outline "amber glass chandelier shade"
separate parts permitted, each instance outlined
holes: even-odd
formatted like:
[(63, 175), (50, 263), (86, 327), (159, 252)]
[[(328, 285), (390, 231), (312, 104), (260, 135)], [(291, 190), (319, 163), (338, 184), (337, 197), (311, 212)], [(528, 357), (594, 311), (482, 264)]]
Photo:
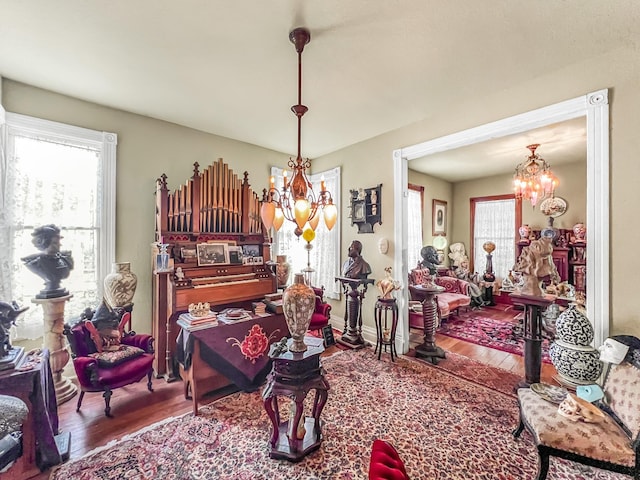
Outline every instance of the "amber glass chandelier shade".
[(279, 231), (283, 224), (285, 219), (282, 209), (276, 206), (275, 210), (273, 222), (273, 228), (277, 231)]
[(306, 224), (309, 220), (309, 216), (311, 209), (309, 203), (306, 199), (302, 198), (295, 201), (294, 208), (294, 214), (295, 220), (299, 228), (303, 229)]
[(270, 202), (263, 202), (260, 212), (261, 218), (264, 225), (268, 232), (272, 227), (274, 222), (275, 216), (276, 207), (274, 203)]
[(310, 228), (315, 232), (319, 224), (320, 217), (319, 213), (316, 213), (308, 222)]
[(337, 208), (332, 202), (324, 207), (324, 220), (328, 230), (332, 230), (332, 229), (336, 223), (337, 219)]

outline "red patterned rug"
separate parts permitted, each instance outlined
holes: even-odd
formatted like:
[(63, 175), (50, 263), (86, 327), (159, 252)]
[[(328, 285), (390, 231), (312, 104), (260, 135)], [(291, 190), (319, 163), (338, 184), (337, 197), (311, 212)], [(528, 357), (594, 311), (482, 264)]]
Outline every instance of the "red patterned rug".
[[(453, 315), (442, 322), (437, 332), (443, 335), (459, 339), (483, 346), (523, 356), (524, 346), (524, 341), (521, 329), (521, 323), (516, 320), (512, 322), (497, 320), (487, 315), (490, 309), (483, 309), (466, 311), (457, 316)], [(548, 351), (550, 344), (549, 340), (545, 338), (542, 344), (542, 362), (551, 363)]]
[[(323, 360), (330, 388), (328, 401), (322, 415), (323, 442), (320, 449), (298, 463), (269, 459), (268, 442), (271, 426), (264, 409), (260, 393), (236, 393), (201, 408), (199, 417), (188, 414), (147, 428), (73, 462), (65, 464), (52, 473), (51, 479), (210, 479), (259, 480), (263, 479), (320, 480), (367, 480), (371, 446), (375, 438), (387, 439), (395, 445), (406, 466), (410, 478), (446, 480), (522, 480), (534, 478), (537, 470), (537, 453), (528, 433), (516, 440), (510, 435), (517, 422), (517, 405), (513, 397), (454, 376), (441, 368), (427, 365), (407, 357), (400, 357), (396, 362), (378, 361), (371, 347), (358, 350), (341, 351)], [(622, 480), (626, 477), (552, 458), (548, 477), (556, 480)], [(280, 411), (284, 418), (288, 410), (284, 404)]]

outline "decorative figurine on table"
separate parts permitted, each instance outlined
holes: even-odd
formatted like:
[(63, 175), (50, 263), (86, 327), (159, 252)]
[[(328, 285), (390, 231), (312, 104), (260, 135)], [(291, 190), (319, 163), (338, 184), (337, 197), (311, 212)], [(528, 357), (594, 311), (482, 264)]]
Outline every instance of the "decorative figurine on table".
[(435, 275), (437, 272), (437, 266), (440, 264), (437, 251), (435, 247), (429, 245), (422, 248), (420, 252), (422, 259), (419, 265), (424, 268), (429, 269), (431, 275)]
[(540, 283), (543, 278), (549, 276), (555, 279), (558, 275), (555, 265), (552, 260), (553, 246), (551, 237), (541, 237), (540, 239), (534, 240), (527, 246), (523, 248), (522, 252), (516, 263), (515, 271), (521, 272), (524, 280), (523, 285), (520, 290), (521, 295), (544, 296), (540, 287)]
[(15, 325), (15, 322), (19, 315), (26, 311), (30, 307), (19, 307), (17, 303), (13, 301), (10, 303), (0, 301), (0, 359), (7, 357), (13, 349), (10, 339), (10, 328)]
[(32, 242), (41, 252), (30, 255), (21, 259), (29, 270), (41, 277), (45, 282), (45, 288), (35, 296), (39, 299), (45, 299), (61, 297), (68, 295), (68, 291), (60, 286), (61, 280), (67, 278), (74, 266), (74, 262), (70, 251), (60, 251), (60, 241), (62, 237), (59, 228), (52, 224), (37, 227), (32, 233)]
[(342, 273), (343, 277), (355, 279), (366, 279), (371, 272), (371, 268), (361, 255), (362, 245), (360, 241), (354, 240), (349, 247), (348, 252), (349, 259), (343, 263)]
[(377, 282), (376, 285), (381, 294), (379, 298), (384, 300), (393, 299), (392, 292), (401, 288), (401, 283), (398, 281), (393, 279), (391, 275), (392, 267), (385, 267), (385, 277)]

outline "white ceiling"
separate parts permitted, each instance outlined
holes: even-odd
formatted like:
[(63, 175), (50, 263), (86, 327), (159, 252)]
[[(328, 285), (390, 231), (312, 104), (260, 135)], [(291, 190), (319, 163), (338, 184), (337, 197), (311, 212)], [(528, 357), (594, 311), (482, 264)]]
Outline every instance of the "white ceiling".
[[(608, 51), (639, 43), (640, 1), (565, 0), (561, 1), (501, 0), (472, 1), (428, 0), (243, 0), (93, 0), (0, 0), (0, 76), (71, 96), (247, 142), (289, 154), (296, 150), (296, 119), (288, 108), (297, 102), (297, 59), (287, 34), (293, 27), (306, 26), (312, 34), (303, 56), (303, 103), (310, 107), (302, 123), (302, 155), (317, 157), (435, 115), (450, 105), (477, 96), (478, 92), (497, 92)], [(510, 164), (527, 153), (524, 147), (532, 142), (545, 144), (541, 152), (551, 158), (551, 148), (560, 148), (564, 126), (550, 132), (553, 141), (520, 139), (472, 156), (491, 158), (497, 169), (499, 149), (509, 155)]]

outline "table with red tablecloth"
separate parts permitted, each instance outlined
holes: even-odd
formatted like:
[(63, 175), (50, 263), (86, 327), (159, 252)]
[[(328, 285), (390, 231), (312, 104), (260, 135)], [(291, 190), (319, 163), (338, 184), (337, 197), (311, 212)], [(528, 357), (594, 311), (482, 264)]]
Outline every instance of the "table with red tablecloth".
[(225, 376), (238, 387), (247, 392), (254, 391), (263, 383), (271, 368), (271, 361), (268, 355), (270, 345), (290, 336), (284, 315), (256, 316), (226, 324), (219, 322), (216, 326), (190, 332), (183, 328), (177, 338), (177, 358), (186, 370), (191, 365), (195, 342), (199, 342), (200, 357), (211, 367)]

